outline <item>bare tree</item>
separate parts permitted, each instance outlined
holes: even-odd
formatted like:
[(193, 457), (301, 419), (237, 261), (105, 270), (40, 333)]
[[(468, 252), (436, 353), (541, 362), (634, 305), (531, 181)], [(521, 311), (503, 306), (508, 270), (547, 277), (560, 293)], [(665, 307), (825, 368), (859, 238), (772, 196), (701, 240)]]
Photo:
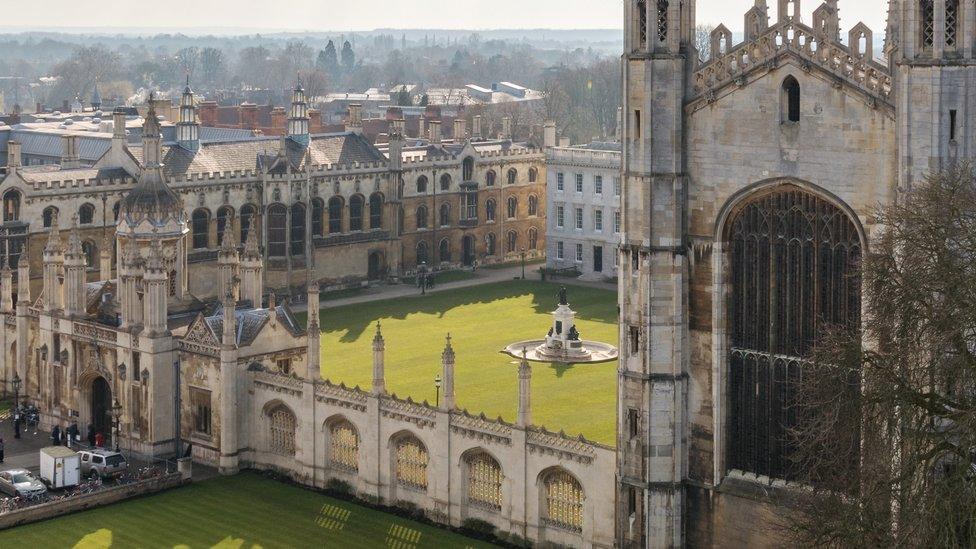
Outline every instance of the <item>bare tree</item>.
[(797, 491), (791, 503), (800, 511), (782, 524), (800, 545), (816, 546), (871, 547), (976, 547), (976, 264), (976, 173), (970, 165), (962, 165), (933, 176), (892, 204), (879, 209), (874, 216), (882, 232), (872, 242), (861, 269), (865, 301), (863, 331), (835, 330), (816, 345), (812, 365), (795, 385), (797, 425), (790, 438), (795, 448), (794, 470), (809, 489)]
[(710, 60), (711, 54), (711, 34), (714, 30), (714, 26), (702, 24), (697, 24), (695, 31), (695, 42), (699, 57), (702, 62), (706, 62)]

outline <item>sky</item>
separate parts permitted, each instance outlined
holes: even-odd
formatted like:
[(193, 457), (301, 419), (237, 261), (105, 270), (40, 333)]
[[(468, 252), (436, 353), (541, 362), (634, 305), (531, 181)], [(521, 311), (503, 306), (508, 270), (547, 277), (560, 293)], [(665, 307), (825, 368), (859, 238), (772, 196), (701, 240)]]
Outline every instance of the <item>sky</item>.
[[(68, 30), (70, 26), (96, 27), (185, 29), (189, 31), (203, 30), (223, 34), (239, 29), (290, 30), (301, 31), (371, 30), (379, 28), (470, 29), (594, 29), (621, 28), (624, 0), (370, 0), (364, 2), (353, 0), (172, 0), (152, 3), (144, 0), (100, 0), (95, 3), (75, 0), (2, 0), (17, 3), (17, 10), (4, 10), (4, 17), (0, 24), (5, 28)], [(753, 0), (699, 0), (697, 16), (700, 23), (715, 24), (724, 23), (734, 32), (741, 31), (744, 13), (753, 5)], [(888, 0), (841, 0), (842, 28), (849, 29), (862, 20), (879, 34), (883, 32)], [(809, 23), (814, 9), (820, 4), (819, 0), (805, 0), (802, 17)], [(775, 17), (775, 0), (769, 0), (771, 15)]]

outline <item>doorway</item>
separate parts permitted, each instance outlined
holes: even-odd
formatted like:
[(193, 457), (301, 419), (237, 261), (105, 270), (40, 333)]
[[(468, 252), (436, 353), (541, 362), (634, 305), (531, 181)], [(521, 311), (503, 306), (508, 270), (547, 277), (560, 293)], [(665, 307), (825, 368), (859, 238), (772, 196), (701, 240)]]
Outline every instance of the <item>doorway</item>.
[(385, 268), (383, 254), (380, 252), (371, 252), (368, 257), (368, 280), (373, 281), (379, 280), (383, 278), (385, 274)]
[(593, 270), (598, 273), (603, 272), (603, 246), (593, 246)]
[(465, 235), (462, 240), (463, 258), (462, 256), (463, 265), (467, 267), (472, 265), (475, 259), (475, 246), (474, 237), (470, 235)]
[(112, 407), (112, 400), (111, 389), (107, 381), (102, 377), (98, 377), (92, 382), (91, 397), (91, 425), (96, 433), (100, 432), (104, 434), (107, 440), (110, 434), (112, 423), (111, 411)]

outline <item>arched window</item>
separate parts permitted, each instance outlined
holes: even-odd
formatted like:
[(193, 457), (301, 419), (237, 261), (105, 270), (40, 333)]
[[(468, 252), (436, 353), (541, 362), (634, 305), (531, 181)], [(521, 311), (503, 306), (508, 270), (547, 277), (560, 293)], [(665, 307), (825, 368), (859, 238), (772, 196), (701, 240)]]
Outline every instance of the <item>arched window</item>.
[(646, 0), (638, 0), (636, 5), (637, 15), (637, 22), (638, 48), (642, 49), (646, 47), (648, 34), (647, 29), (647, 11)]
[(303, 256), (305, 253), (306, 239), (306, 208), (304, 204), (300, 203), (294, 203), (291, 208), (291, 224), (290, 229), (291, 251), (291, 256)]
[(239, 214), (240, 214), (240, 243), (245, 243), (253, 222), (255, 222), (256, 208), (250, 204), (246, 204), (241, 207)]
[(417, 180), (416, 184), (417, 194), (424, 194), (427, 192), (428, 180), (427, 176), (421, 175)]
[(449, 174), (446, 173), (441, 176), (440, 181), (440, 191), (449, 191), (450, 189), (452, 179)]
[(538, 232), (535, 227), (531, 227), (528, 231), (528, 247), (530, 250), (534, 250), (538, 249)]
[(336, 234), (342, 232), (344, 206), (342, 197), (334, 196), (329, 199), (328, 206), (329, 219), (328, 222), (328, 229), (330, 234)]
[(59, 212), (58, 208), (53, 206), (48, 206), (43, 210), (42, 215), (42, 223), (44, 228), (48, 228), (52, 227), (54, 221), (57, 217)]
[(469, 504), (495, 511), (501, 510), (502, 502), (502, 483), (503, 477), (500, 465), (494, 458), (484, 452), (478, 452), (466, 458), (467, 472), (467, 495)]
[(192, 232), (192, 239), (193, 249), (205, 249), (209, 247), (209, 236), (210, 214), (208, 210), (200, 208), (194, 211), (191, 216)]
[(451, 262), (451, 250), (450, 241), (446, 238), (441, 240), (439, 247), (439, 262)]
[(538, 198), (534, 195), (530, 195), (528, 199), (528, 216), (538, 216)]
[(21, 196), (19, 191), (12, 189), (3, 194), (3, 221), (8, 222), (19, 221), (20, 215)]
[(530, 184), (531, 183), (533, 183), (537, 181), (538, 174), (538, 170), (534, 167), (529, 169), (528, 175)]
[(496, 175), (495, 171), (491, 170), (489, 170), (486, 174), (486, 186), (490, 187), (495, 185), (496, 179)]
[(578, 532), (582, 531), (583, 521), (583, 509), (584, 493), (581, 485), (572, 475), (561, 469), (557, 469), (548, 473), (544, 479), (545, 509), (544, 522), (548, 525)]
[(492, 256), (496, 255), (496, 238), (494, 233), (488, 233), (486, 236), (486, 253), (488, 256)]
[(495, 221), (496, 213), (496, 203), (494, 199), (488, 199), (486, 202), (486, 221), (493, 222)]
[(365, 200), (362, 195), (352, 195), (349, 202), (350, 222), (350, 231), (362, 231), (363, 228)]
[(325, 208), (323, 200), (319, 198), (315, 198), (311, 200), (312, 210), (312, 216), (311, 225), (312, 235), (318, 237), (324, 236), (324, 210)]
[(116, 202), (113, 207), (113, 217), (116, 222), (118, 221), (120, 213), (120, 208), (121, 204), (120, 202)]
[(418, 265), (428, 263), (430, 259), (428, 245), (426, 241), (422, 241), (417, 244), (416, 255), (416, 262)]
[(84, 203), (79, 209), (79, 224), (84, 225), (92, 224), (94, 219), (95, 209), (94, 205), (89, 203)]
[(507, 234), (506, 247), (506, 253), (513, 253), (518, 251), (517, 244), (518, 246), (518, 236), (517, 232), (513, 231), (509, 231)]
[(268, 415), (269, 423), (269, 448), (271, 452), (282, 455), (291, 456), (295, 455), (296, 448), (295, 444), (296, 424), (296, 417), (286, 406), (280, 405), (270, 411)]
[(359, 437), (355, 428), (347, 421), (340, 421), (333, 424), (330, 428), (330, 461), (333, 466), (339, 468), (354, 472), (358, 471), (359, 441)]
[(223, 206), (217, 210), (217, 245), (222, 247), (224, 235), (229, 223), (232, 231), (232, 222), (234, 215), (234, 211), (232, 207), (228, 206)]
[(383, 195), (379, 192), (371, 194), (369, 201), (369, 229), (382, 229), (383, 211)]
[(930, 48), (934, 45), (935, 27), (935, 23), (934, 0), (922, 0), (919, 2), (920, 16), (920, 39), (923, 48)]
[(860, 325), (861, 293), (859, 266), (861, 255), (860, 237), (849, 216), (828, 201), (792, 185), (782, 185), (737, 208), (725, 229), (730, 252), (729, 282), (731, 286), (728, 317), (730, 340), (728, 383), (729, 405), (727, 467), (777, 479), (792, 480), (790, 431), (798, 425), (792, 389), (806, 367), (813, 344), (825, 330), (836, 326), (856, 331)]
[(446, 203), (443, 203), (440, 208), (439, 222), (440, 226), (445, 227), (451, 225), (451, 216), (450, 205)]
[(796, 78), (791, 75), (784, 80), (782, 87), (783, 115), (783, 121), (795, 123), (800, 122), (801, 114), (800, 91), (800, 85)]
[(287, 252), (287, 208), (281, 204), (274, 204), (268, 207), (267, 231), (268, 255), (274, 257), (285, 257)]
[(474, 173), (474, 164), (475, 166), (474, 158), (470, 157), (466, 157), (463, 161), (462, 166), (462, 181), (468, 182), (473, 181)]
[(416, 225), (417, 229), (426, 229), (428, 226), (428, 212), (426, 206), (421, 205), (417, 208), (416, 213)]
[(959, 0), (945, 0), (945, 44), (947, 48), (955, 48), (957, 44), (957, 39), (959, 24)]
[(667, 41), (669, 27), (668, 14), (669, 2), (666, 0), (658, 0), (657, 5), (657, 29), (658, 41), (663, 43)]
[(421, 442), (413, 437), (404, 437), (397, 441), (395, 449), (396, 479), (399, 485), (420, 490), (427, 490), (427, 467), (429, 460), (428, 452)]
[(508, 198), (507, 203), (507, 216), (510, 220), (516, 218), (517, 214), (517, 198), (513, 196)]
[(510, 168), (507, 173), (507, 183), (510, 185), (516, 184), (518, 175), (516, 169)]
[(87, 240), (82, 243), (82, 249), (86, 259), (86, 266), (90, 269), (95, 267), (98, 263), (98, 250), (96, 245), (92, 240)]

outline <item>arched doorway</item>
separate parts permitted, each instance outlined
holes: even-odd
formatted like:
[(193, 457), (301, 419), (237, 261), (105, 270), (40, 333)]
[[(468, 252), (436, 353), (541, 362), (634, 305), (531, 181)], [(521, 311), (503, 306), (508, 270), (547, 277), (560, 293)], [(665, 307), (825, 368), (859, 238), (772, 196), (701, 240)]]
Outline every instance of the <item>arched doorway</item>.
[(462, 258), (464, 266), (471, 266), (475, 259), (475, 246), (474, 237), (470, 235), (465, 235), (462, 240), (463, 256)]
[(382, 252), (375, 251), (370, 253), (368, 257), (368, 280), (380, 280), (385, 274), (385, 264)]
[(100, 432), (104, 434), (107, 441), (111, 433), (112, 421), (111, 415), (112, 403), (112, 398), (111, 389), (108, 383), (103, 377), (99, 376), (93, 380), (91, 391), (91, 425), (96, 433)]

